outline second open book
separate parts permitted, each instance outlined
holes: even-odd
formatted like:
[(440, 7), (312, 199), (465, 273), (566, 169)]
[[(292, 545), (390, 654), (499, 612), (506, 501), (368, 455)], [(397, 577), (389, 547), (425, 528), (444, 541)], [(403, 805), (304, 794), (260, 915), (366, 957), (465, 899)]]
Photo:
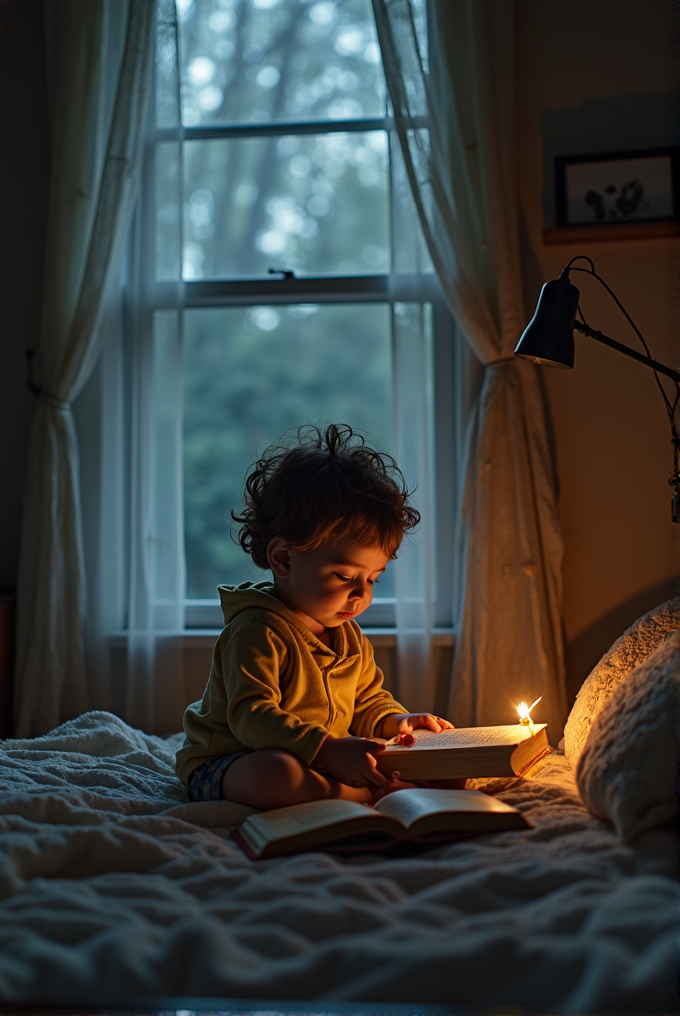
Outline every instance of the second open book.
[(374, 808), (347, 800), (326, 800), (304, 803), (251, 815), (232, 835), (253, 861), (313, 849), (328, 849), (346, 853), (383, 850), (403, 841), (415, 843), (435, 843), (471, 835), (528, 828), (531, 824), (518, 811), (498, 799), (476, 791), (424, 788), (415, 788), (397, 791), (384, 797)]

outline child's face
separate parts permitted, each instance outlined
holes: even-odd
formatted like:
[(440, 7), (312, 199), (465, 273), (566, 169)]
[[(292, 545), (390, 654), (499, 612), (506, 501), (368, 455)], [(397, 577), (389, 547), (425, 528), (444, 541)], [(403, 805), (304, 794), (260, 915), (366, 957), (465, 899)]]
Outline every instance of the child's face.
[(347, 538), (323, 546), (312, 551), (298, 551), (287, 548), (282, 540), (278, 548), (270, 548), (270, 561), (276, 579), (282, 580), (281, 590), (297, 611), (326, 628), (335, 627), (365, 611), (372, 601), (374, 584), (385, 569), (389, 557), (379, 546), (364, 547)]

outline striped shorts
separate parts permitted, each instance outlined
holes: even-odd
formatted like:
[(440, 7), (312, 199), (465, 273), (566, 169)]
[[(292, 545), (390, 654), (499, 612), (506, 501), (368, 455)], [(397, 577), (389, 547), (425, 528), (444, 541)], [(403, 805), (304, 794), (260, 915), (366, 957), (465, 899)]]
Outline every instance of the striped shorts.
[(194, 770), (190, 778), (188, 788), (191, 800), (195, 802), (222, 800), (222, 779), (225, 771), (235, 760), (249, 753), (250, 748), (207, 760)]

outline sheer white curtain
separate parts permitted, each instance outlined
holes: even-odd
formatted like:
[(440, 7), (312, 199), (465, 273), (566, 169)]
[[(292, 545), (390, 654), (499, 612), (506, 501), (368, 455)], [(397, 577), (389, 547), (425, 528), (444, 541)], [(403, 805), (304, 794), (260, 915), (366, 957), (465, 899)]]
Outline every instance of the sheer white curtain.
[[(184, 705), (183, 662), (185, 584), (182, 473), (182, 371), (180, 251), (182, 246), (180, 137), (171, 137), (160, 145), (160, 167), (146, 160), (142, 202), (136, 215), (128, 245), (121, 312), (110, 321), (102, 365), (100, 502), (95, 594), (91, 597), (92, 671), (96, 705), (116, 712), (132, 725), (160, 735), (180, 729)], [(179, 130), (176, 17), (174, 0), (157, 0), (155, 61), (164, 86), (148, 105), (145, 136), (151, 146), (156, 127)], [(169, 229), (164, 233), (166, 308), (153, 314), (149, 311), (149, 294), (156, 281), (156, 263), (149, 196), (156, 171), (163, 175), (159, 195), (164, 213), (175, 225), (172, 243), (168, 246)]]
[[(548, 441), (549, 422), (537, 369), (511, 357), (526, 318), (522, 304), (515, 175), (514, 130), (513, 4), (506, 0), (372, 0), (384, 66), (409, 179), (429, 250), (450, 307), (467, 341), (485, 367), (483, 386), (469, 414), (464, 456), (458, 466), (463, 494), (458, 521), (456, 648), (450, 699), (450, 717), (460, 725), (514, 721), (516, 701), (543, 696), (539, 718), (549, 721), (552, 739), (559, 738), (565, 714), (565, 699), (560, 607), (562, 542), (557, 514), (555, 474)], [(418, 30), (424, 16), (428, 35)]]
[(152, 733), (168, 733), (180, 729), (184, 705), (183, 658), (185, 577), (184, 556), (182, 473), (182, 358), (180, 319), (177, 310), (160, 311), (144, 330), (137, 331), (133, 363), (130, 492), (129, 570), (126, 648), (127, 652), (125, 718), (128, 722)]
[[(432, 273), (432, 264), (426, 248), (397, 135), (393, 131), (390, 141), (390, 170), (393, 296), (400, 296), (392, 304), (394, 395), (394, 414), (393, 427), (395, 455), (410, 489), (414, 491), (411, 500), (421, 513), (421, 523), (403, 542), (395, 565), (398, 693), (400, 700), (413, 711), (434, 708), (435, 688), (432, 653), (432, 638), (434, 626), (435, 566), (434, 560), (435, 504), (433, 449), (432, 380), (432, 307), (422, 301), (427, 274)], [(421, 301), (409, 300), (404, 288), (406, 279)]]
[(88, 708), (89, 698), (84, 655), (84, 625), (86, 604), (77, 443), (71, 405), (90, 377), (101, 348), (103, 318), (119, 278), (138, 179), (139, 154), (151, 54), (150, 45), (155, 5), (147, 0), (65, 0), (46, 5), (48, 70), (51, 78), (52, 156), (41, 341), (37, 360), (40, 389), (30, 440), (19, 571), (14, 725), (17, 737), (36, 736)]

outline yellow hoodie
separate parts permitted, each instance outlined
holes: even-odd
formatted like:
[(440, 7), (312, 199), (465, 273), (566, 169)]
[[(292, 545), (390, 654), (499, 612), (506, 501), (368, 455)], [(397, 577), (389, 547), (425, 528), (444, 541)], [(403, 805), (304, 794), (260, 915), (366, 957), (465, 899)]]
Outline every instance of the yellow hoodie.
[(187, 785), (194, 769), (207, 759), (246, 749), (283, 749), (310, 765), (328, 732), (337, 737), (352, 735), (370, 737), (384, 715), (407, 712), (383, 687), (383, 674), (375, 664), (372, 646), (355, 621), (347, 621), (333, 630), (333, 648), (326, 647), (274, 594), (271, 582), (218, 587), (226, 626), (216, 643), (210, 675), (202, 700), (189, 705), (184, 716), (185, 741), (176, 758), (176, 774)]

